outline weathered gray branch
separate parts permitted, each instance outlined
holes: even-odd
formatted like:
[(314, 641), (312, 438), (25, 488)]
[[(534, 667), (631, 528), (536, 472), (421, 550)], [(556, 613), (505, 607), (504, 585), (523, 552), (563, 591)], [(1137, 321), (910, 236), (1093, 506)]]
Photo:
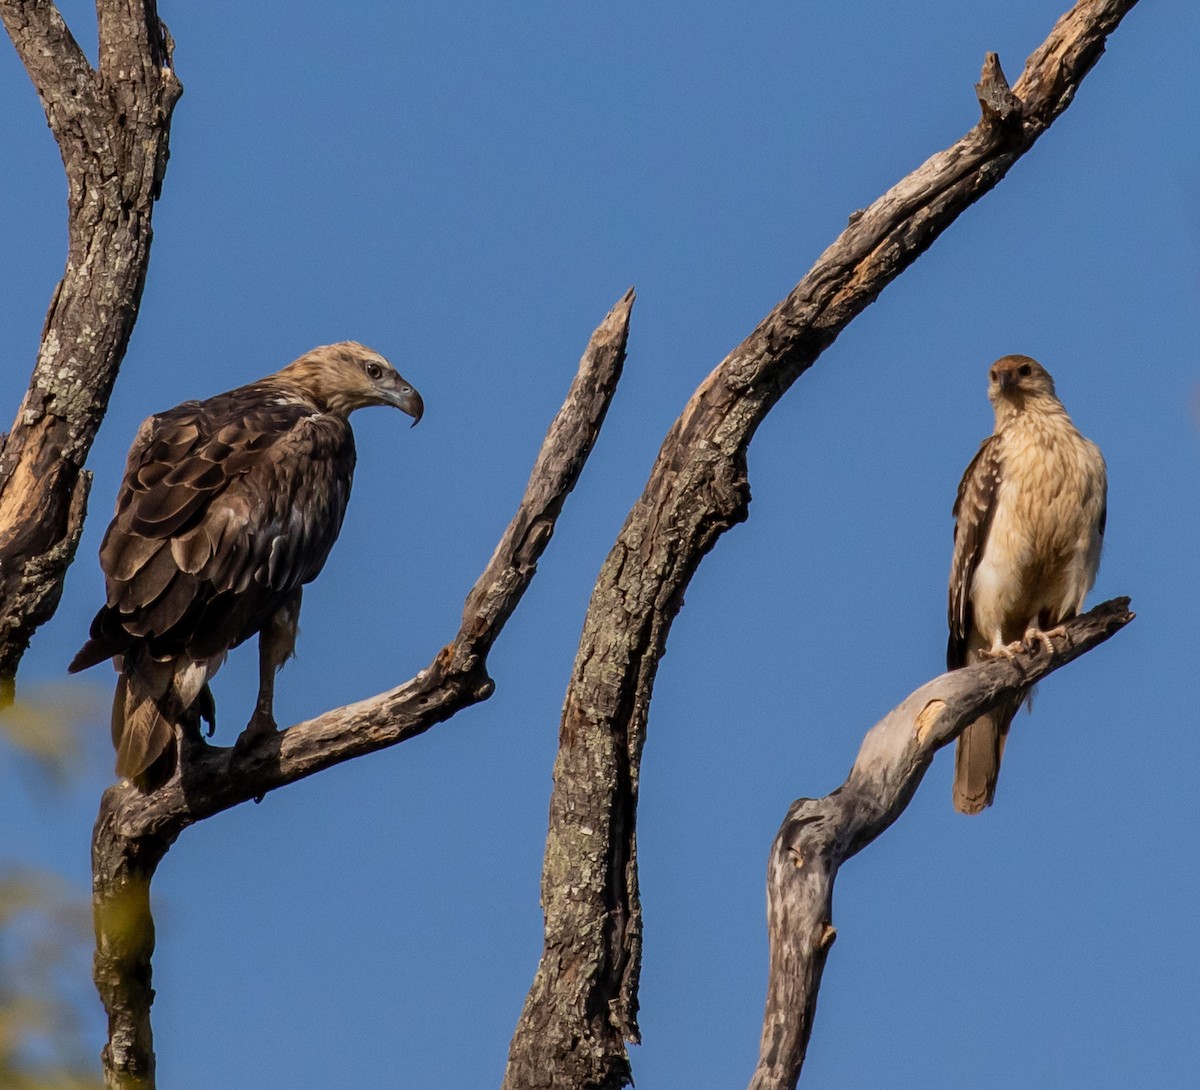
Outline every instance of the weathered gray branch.
[(63, 158), (68, 184), (68, 253), (65, 273), (51, 300), (30, 385), (8, 436), (0, 438), (0, 706), (11, 700), (18, 664), (35, 630), (53, 614), (83, 526), (90, 477), (82, 468), (106, 408), (138, 311), (149, 258), (152, 210), (166, 169), (170, 117), (182, 90), (172, 68), (172, 42), (158, 19), (154, 0), (99, 0), (100, 66), (94, 71), (50, 0), (0, 0), (0, 16), (35, 86)]
[(486, 655), (532, 580), (568, 493), (573, 489), (602, 424), (623, 367), (633, 296), (632, 290), (619, 301), (592, 336), (565, 402), (548, 431), (517, 511), (486, 568), (468, 596), (458, 633), (415, 678), (384, 694), (327, 713), (282, 732), (241, 753), (196, 741), (181, 758), (181, 772), (158, 792), (143, 794), (125, 782), (104, 793), (93, 837), (93, 906), (97, 937), (95, 979), (109, 1016), (109, 1041), (103, 1057), (108, 1086), (151, 1090), (155, 1081), (150, 1018), (153, 926), (148, 893), (155, 868), (183, 829), (200, 820), (349, 759), (406, 741), (492, 694), (494, 686), (487, 670)]
[(937, 750), (949, 743), (982, 712), (1110, 638), (1133, 618), (1127, 597), (1106, 602), (1067, 624), (1065, 636), (1052, 637), (1053, 652), (1035, 642), (1012, 661), (997, 658), (944, 674), (918, 689), (867, 733), (846, 782), (821, 799), (800, 798), (792, 804), (773, 844), (768, 869), (768, 904), (770, 971), (759, 1063), (749, 1090), (794, 1090), (808, 1045), (823, 968), (836, 934), (832, 924), (832, 888), (841, 865), (886, 830), (908, 806)]
[(1010, 92), (994, 55), (989, 55), (978, 91), (984, 115), (970, 132), (907, 176), (852, 220), (800, 283), (701, 384), (666, 437), (650, 476), (603, 567), (592, 596), (562, 716), (542, 885), (546, 923), (543, 955), (510, 1048), (504, 1090), (621, 1087), (631, 1078), (625, 1042), (637, 1040), (637, 990), (642, 938), (637, 884), (635, 822), (640, 758), (656, 669), (691, 575), (722, 533), (747, 515), (746, 451), (757, 427), (774, 404), (858, 313), (915, 260), (965, 208), (991, 189), (1070, 103), (1081, 81), (1104, 50), (1104, 41), (1136, 0), (1080, 0), (1057, 24)]

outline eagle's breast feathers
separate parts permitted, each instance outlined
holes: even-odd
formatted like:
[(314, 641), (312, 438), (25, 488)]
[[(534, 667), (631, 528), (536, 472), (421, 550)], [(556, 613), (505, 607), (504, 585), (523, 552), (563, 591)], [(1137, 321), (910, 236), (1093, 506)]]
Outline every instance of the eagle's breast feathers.
[(125, 651), (135, 640), (144, 641), (151, 657), (205, 659), (229, 650), (255, 633), (264, 615), (271, 613), (291, 591), (317, 577), (338, 534), (349, 496), (356, 453), (349, 422), (300, 399), (282, 399), (256, 384), (202, 402), (189, 402), (147, 420), (130, 452), (116, 513), (101, 545), (101, 564), (107, 576), (107, 604), (95, 621), (87, 659), (97, 661)]

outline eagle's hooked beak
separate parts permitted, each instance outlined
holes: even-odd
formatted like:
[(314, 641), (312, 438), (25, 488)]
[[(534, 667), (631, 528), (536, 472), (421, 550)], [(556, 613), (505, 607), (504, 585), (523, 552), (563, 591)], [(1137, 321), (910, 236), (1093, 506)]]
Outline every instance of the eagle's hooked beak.
[(414, 428), (422, 417), (424, 409), (423, 400), (415, 388), (398, 376), (392, 388), (382, 391), (382, 395), (388, 404), (392, 405), (413, 418)]

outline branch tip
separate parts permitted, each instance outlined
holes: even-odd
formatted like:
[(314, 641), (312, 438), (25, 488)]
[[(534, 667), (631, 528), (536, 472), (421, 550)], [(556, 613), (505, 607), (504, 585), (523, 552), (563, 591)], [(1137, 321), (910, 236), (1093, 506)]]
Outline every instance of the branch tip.
[(1007, 126), (1018, 124), (1022, 120), (1023, 103), (1012, 91), (1001, 67), (998, 53), (988, 52), (985, 57), (980, 80), (975, 86), (977, 98), (981, 107), (983, 122)]

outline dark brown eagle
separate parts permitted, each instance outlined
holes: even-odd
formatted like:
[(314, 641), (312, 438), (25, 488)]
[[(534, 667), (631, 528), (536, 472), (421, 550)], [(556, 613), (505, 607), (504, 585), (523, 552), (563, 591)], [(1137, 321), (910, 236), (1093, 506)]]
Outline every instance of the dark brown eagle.
[(275, 673), (294, 650), (302, 587), (319, 574), (343, 523), (356, 458), (349, 413), (368, 405), (392, 405), (419, 421), (424, 407), (419, 393), (379, 354), (354, 341), (315, 348), (275, 374), (203, 401), (189, 401), (144, 421), (131, 448), (114, 516), (103, 540), (99, 556), (106, 578), (107, 602), (92, 622), (89, 639), (68, 667), (73, 673), (112, 657), (120, 675), (113, 706), (112, 727), (117, 773), (148, 790), (169, 780), (177, 765), (176, 726), (214, 718), (208, 683), (232, 648), (259, 633), (260, 685), (256, 707), (246, 729), (249, 737), (276, 730), (272, 707)]

